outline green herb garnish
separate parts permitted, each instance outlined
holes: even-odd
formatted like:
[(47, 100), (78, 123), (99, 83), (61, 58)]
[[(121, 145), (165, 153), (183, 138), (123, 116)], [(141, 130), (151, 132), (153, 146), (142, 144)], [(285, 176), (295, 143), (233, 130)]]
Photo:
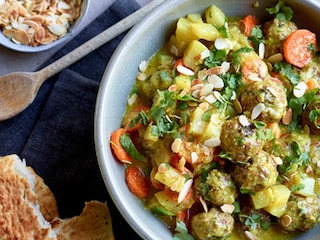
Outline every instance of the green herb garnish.
[(123, 134), (120, 138), (120, 143), (121, 145), (124, 149), (129, 155), (131, 157), (136, 160), (143, 160), (144, 158), (138, 151), (128, 134)]

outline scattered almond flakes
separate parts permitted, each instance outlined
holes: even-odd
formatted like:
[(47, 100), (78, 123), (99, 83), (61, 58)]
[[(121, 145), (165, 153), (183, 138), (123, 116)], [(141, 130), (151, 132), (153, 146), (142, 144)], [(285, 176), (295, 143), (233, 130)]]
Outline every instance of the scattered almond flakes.
[(66, 34), (69, 28), (79, 16), (82, 0), (53, 0), (49, 1), (45, 0), (0, 0), (0, 27), (3, 34), (14, 42), (18, 44), (33, 46), (48, 44), (60, 38)]

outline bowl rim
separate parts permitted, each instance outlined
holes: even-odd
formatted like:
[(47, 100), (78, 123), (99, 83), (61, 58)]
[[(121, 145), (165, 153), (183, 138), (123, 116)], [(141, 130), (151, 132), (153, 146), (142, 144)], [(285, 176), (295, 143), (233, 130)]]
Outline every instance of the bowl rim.
[[(153, 16), (164, 16), (164, 12), (181, 3), (182, 5), (193, 0), (180, 1), (182, 0), (170, 0), (162, 4), (146, 15), (144, 19), (133, 27), (122, 40), (114, 52), (108, 63), (100, 84), (96, 102), (94, 122), (94, 137), (98, 162), (103, 179), (110, 196), (118, 210), (131, 227), (144, 239), (172, 239), (172, 235), (164, 234), (151, 230), (148, 226), (154, 224), (158, 225), (163, 224), (163, 229), (167, 228), (158, 218), (145, 210), (141, 205), (138, 199), (131, 194), (128, 189), (118, 189), (124, 186), (119, 183), (124, 181), (124, 174), (120, 176), (114, 176), (110, 167), (108, 160), (115, 161), (111, 151), (109, 142), (110, 132), (105, 132), (108, 127), (109, 121), (114, 121), (114, 118), (119, 116), (106, 115), (105, 111), (108, 109), (108, 102), (106, 98), (110, 100), (107, 94), (113, 92), (114, 83), (110, 81), (110, 77), (119, 74), (117, 66), (122, 64), (121, 59), (128, 56), (128, 49), (131, 42), (135, 43), (139, 38), (137, 32), (142, 31), (151, 23), (157, 23)], [(292, 0), (287, 2), (305, 4), (311, 8), (316, 6), (320, 13), (320, 4), (311, 0)], [(206, 7), (215, 3), (209, 0), (200, 0), (198, 4)], [(123, 203), (122, 198), (128, 199), (126, 201), (135, 200), (134, 205), (129, 207)], [(120, 101), (116, 103), (111, 104), (121, 106), (124, 103)], [(112, 178), (114, 177), (122, 178), (121, 182)], [(137, 212), (141, 213), (142, 210), (146, 212), (140, 217)], [(148, 219), (147, 223), (143, 217), (154, 216)], [(124, 79), (127, 75), (125, 73), (121, 73)], [(113, 114), (113, 108), (108, 112)], [(233, 0), (232, 2), (238, 2), (237, 0)], [(125, 109), (121, 109), (123, 114)], [(315, 239), (320, 236), (318, 234)], [(137, 217), (140, 220), (137, 222)], [(320, 228), (317, 227), (318, 232)], [(315, 230), (313, 234), (317, 233)], [(126, 100), (128, 95), (125, 96)], [(140, 63), (138, 61), (136, 65)]]
[(35, 47), (21, 44), (14, 43), (13, 41), (6, 37), (2, 34), (2, 30), (0, 30), (0, 45), (9, 49), (19, 52), (27, 53), (31, 53), (42, 52), (53, 48), (69, 41), (77, 34), (78, 34), (80, 30), (79, 27), (80, 26), (87, 15), (91, 0), (82, 0), (80, 15), (79, 16), (73, 24), (69, 27), (67, 32), (65, 35), (50, 43), (36, 46)]

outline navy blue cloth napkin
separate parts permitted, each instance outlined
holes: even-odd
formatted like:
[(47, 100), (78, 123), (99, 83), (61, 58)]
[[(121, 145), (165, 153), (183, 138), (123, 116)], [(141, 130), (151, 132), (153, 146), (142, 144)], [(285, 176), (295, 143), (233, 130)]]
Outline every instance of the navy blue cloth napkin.
[[(13, 118), (0, 123), (0, 155), (16, 154), (25, 159), (28, 165), (32, 166), (52, 190), (56, 197), (60, 214), (64, 218), (80, 214), (85, 201), (94, 200), (107, 201), (112, 215), (114, 231), (116, 239), (140, 239), (120, 215), (107, 192), (100, 173), (94, 148), (94, 112), (96, 97), (101, 79), (109, 59), (119, 42), (123, 38), (124, 34), (95, 51), (59, 74), (45, 82), (34, 102), (24, 112)], [(133, 0), (118, 0), (105, 12), (55, 55), (49, 62), (61, 57), (79, 45), (128, 15), (140, 6)]]

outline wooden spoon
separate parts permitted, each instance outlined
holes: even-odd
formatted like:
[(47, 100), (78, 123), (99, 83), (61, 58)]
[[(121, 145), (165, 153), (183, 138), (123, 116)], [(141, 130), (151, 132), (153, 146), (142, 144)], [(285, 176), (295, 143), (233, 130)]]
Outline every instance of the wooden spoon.
[(114, 25), (83, 44), (58, 60), (52, 63), (41, 70), (34, 72), (14, 72), (0, 77), (0, 121), (8, 119), (18, 114), (28, 107), (32, 102), (37, 94), (40, 87), (45, 80), (58, 73), (65, 68), (69, 66), (109, 41), (127, 30), (148, 14), (153, 9), (166, 0), (154, 0), (135, 12)]

